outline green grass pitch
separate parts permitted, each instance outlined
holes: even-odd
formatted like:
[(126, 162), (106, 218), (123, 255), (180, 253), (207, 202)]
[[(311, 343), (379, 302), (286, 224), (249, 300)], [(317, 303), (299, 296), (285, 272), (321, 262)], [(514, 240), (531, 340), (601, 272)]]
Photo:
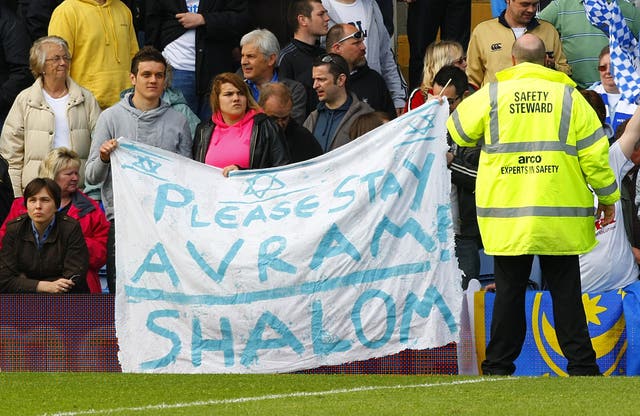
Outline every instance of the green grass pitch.
[(169, 375), (94, 373), (0, 373), (0, 415), (56, 415), (63, 416), (98, 415), (324, 415), (348, 416), (353, 415), (558, 415), (567, 416), (600, 415), (640, 415), (640, 379), (631, 377), (592, 377), (562, 378), (429, 376), (369, 375)]

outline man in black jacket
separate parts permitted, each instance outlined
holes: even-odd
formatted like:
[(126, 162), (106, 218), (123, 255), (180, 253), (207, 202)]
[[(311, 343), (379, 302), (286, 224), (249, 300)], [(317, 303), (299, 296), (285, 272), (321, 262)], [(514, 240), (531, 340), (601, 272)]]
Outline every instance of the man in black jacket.
[(161, 51), (173, 69), (173, 87), (181, 90), (192, 110), (203, 120), (210, 118), (209, 98), (211, 81), (215, 75), (224, 72), (234, 72), (237, 68), (237, 60), (234, 60), (233, 53), (241, 36), (246, 32), (249, 22), (248, 0), (202, 0), (198, 1), (174, 0), (146, 0), (145, 42), (154, 46)]
[(365, 55), (364, 35), (358, 28), (350, 24), (336, 24), (328, 31), (326, 39), (326, 47), (327, 53), (334, 53), (343, 57), (349, 66), (350, 74), (347, 83), (347, 89), (357, 95), (360, 100), (367, 103), (375, 110), (387, 113), (390, 119), (396, 118), (396, 110), (385, 80), (380, 74), (368, 66)]
[(30, 72), (29, 65), (29, 51), (31, 44), (28, 33), (22, 21), (8, 7), (0, 4), (0, 40), (1, 44), (0, 53), (0, 125), (3, 125), (6, 117), (18, 93), (33, 83), (33, 79)]
[(281, 49), (277, 65), (282, 77), (292, 79), (299, 82), (306, 87), (307, 103), (306, 113), (308, 114), (315, 109), (319, 101), (313, 88), (312, 69), (314, 59), (326, 52), (318, 44), (320, 37), (327, 34), (329, 18), (326, 10), (320, 0), (294, 0), (289, 7), (288, 16), (288, 22), (294, 33), (293, 41)]

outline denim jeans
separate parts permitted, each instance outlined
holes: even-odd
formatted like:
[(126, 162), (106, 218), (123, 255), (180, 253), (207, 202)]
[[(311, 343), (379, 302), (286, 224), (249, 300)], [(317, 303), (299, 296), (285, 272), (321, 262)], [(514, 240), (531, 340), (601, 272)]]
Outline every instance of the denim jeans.
[(198, 110), (199, 110), (198, 106), (199, 102), (196, 92), (196, 76), (195, 72), (175, 69), (173, 71), (172, 87), (181, 91), (186, 99), (187, 104), (195, 114), (199, 114)]

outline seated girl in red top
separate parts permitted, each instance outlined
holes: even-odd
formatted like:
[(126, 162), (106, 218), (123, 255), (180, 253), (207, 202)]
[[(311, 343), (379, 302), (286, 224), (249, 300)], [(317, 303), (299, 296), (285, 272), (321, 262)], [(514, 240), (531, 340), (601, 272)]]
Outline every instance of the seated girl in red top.
[(228, 176), (229, 172), (240, 169), (258, 169), (284, 165), (289, 163), (290, 159), (283, 135), (276, 122), (264, 114), (250, 93), (246, 84), (238, 75), (231, 73), (221, 73), (214, 78), (210, 98), (212, 117), (198, 125), (194, 139), (193, 152), (194, 160), (221, 168), (224, 176)]

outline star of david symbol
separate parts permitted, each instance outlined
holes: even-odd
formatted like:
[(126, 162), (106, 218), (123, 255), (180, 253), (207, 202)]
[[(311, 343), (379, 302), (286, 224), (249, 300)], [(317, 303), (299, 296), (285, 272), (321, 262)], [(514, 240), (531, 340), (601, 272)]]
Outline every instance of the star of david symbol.
[(281, 181), (273, 174), (261, 174), (253, 177), (247, 181), (248, 186), (244, 194), (247, 195), (254, 195), (258, 198), (263, 198), (267, 192), (280, 190), (284, 188), (285, 184)]
[(143, 172), (146, 172), (150, 174), (156, 174), (161, 164), (154, 160), (146, 156), (138, 156), (138, 161), (134, 162), (132, 166), (137, 169)]
[(410, 124), (411, 129), (410, 129), (404, 134), (408, 135), (417, 134), (423, 135), (427, 135), (430, 129), (434, 128), (434, 124), (435, 114), (427, 114), (421, 117), (426, 122), (426, 126), (421, 128), (416, 127), (412, 124)]

